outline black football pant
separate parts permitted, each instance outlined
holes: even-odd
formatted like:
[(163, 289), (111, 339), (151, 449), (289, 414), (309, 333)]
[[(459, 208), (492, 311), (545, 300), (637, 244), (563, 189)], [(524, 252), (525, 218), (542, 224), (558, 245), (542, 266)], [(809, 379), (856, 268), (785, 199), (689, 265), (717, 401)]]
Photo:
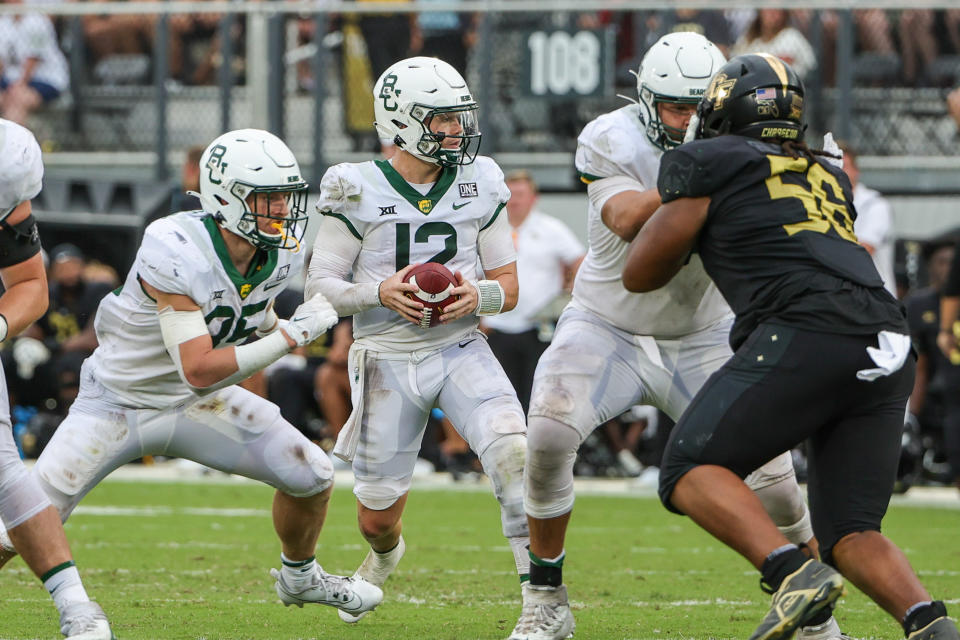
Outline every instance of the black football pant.
[(868, 346), (877, 346), (876, 336), (854, 336), (814, 332), (764, 323), (745, 341), (730, 360), (710, 377), (676, 425), (665, 451), (660, 476), (660, 497), (666, 507), (676, 512), (669, 499), (678, 480), (695, 466), (707, 464), (727, 467), (742, 478), (777, 455), (808, 439), (809, 465), (808, 495), (813, 526), (824, 560), (829, 562), (833, 545), (848, 533), (879, 529), (892, 492), (898, 465), (905, 406), (914, 381), (915, 359), (911, 354), (901, 370), (870, 382), (857, 379), (856, 371), (877, 367), (865, 351)]

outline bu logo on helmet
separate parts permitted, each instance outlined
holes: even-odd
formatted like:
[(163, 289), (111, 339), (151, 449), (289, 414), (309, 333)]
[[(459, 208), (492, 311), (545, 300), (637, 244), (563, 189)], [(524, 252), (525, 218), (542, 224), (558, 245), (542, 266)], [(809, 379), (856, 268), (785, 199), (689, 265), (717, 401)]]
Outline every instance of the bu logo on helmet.
[[(378, 98), (382, 100), (384, 109), (388, 111), (396, 111), (398, 108), (398, 104), (394, 99), (395, 87), (398, 77), (392, 73), (385, 76)], [(388, 103), (388, 100), (392, 101), (392, 104)]]
[(221, 145), (216, 145), (211, 149), (209, 158), (207, 164), (210, 182), (214, 184), (221, 184), (222, 170), (227, 166), (221, 161), (227, 150), (225, 146)]

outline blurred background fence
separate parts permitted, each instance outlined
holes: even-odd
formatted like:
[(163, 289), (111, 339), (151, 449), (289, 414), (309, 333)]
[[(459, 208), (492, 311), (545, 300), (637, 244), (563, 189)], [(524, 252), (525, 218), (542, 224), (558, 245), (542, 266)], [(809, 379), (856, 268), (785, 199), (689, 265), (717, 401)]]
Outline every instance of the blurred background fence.
[(40, 205), (49, 224), (117, 224), (134, 229), (164, 208), (191, 148), (205, 145), (225, 129), (263, 127), (286, 139), (315, 184), (330, 163), (368, 158), (380, 149), (374, 132), (371, 87), (378, 74), (393, 61), (412, 54), (439, 55), (463, 71), (481, 105), (482, 151), (507, 167), (530, 168), (546, 192), (576, 190), (572, 159), (578, 132), (589, 120), (636, 97), (634, 72), (645, 49), (664, 33), (676, 30), (699, 30), (729, 54), (766, 49), (791, 61), (806, 81), (812, 140), (829, 129), (859, 150), (864, 178), (890, 195), (907, 197), (905, 207), (926, 207), (915, 197), (952, 197), (960, 193), (957, 122), (947, 108), (949, 93), (960, 84), (960, 9), (956, 2), (813, 0), (798, 10), (795, 3), (700, 1), (447, 0), (323, 2), (66, 2), (29, 0), (0, 5), (0, 61), (4, 69), (2, 88), (17, 81), (10, 71), (42, 52), (32, 77), (60, 91), (40, 105), (16, 111), (41, 140), (49, 173)]

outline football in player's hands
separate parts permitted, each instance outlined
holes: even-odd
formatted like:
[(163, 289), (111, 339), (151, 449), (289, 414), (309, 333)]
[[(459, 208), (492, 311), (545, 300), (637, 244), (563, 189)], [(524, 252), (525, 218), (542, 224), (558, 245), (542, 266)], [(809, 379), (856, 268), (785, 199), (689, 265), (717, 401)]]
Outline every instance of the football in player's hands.
[(425, 306), (422, 310), (423, 316), (420, 323), (421, 329), (440, 325), (439, 318), (444, 308), (459, 299), (459, 296), (453, 295), (449, 292), (458, 285), (456, 278), (452, 272), (442, 264), (434, 262), (428, 262), (414, 267), (406, 275), (404, 282), (415, 285), (420, 291), (404, 294), (413, 299), (420, 302)]

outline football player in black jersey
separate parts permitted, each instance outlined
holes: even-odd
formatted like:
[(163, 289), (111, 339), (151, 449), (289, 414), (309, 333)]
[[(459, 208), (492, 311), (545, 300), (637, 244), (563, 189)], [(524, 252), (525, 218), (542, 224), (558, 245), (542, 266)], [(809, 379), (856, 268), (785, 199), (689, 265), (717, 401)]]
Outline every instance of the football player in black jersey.
[[(667, 509), (686, 514), (761, 570), (763, 588), (773, 595), (773, 606), (750, 640), (789, 638), (797, 627), (826, 619), (843, 590), (841, 573), (901, 623), (910, 640), (960, 639), (941, 601), (933, 602), (900, 549), (879, 533), (896, 475), (905, 405), (913, 383), (915, 363), (903, 308), (884, 287), (867, 251), (857, 243), (852, 227), (856, 214), (849, 179), (820, 152), (811, 151), (803, 141), (804, 90), (798, 75), (785, 63), (767, 54), (734, 57), (714, 76), (698, 109), (697, 139), (663, 155), (657, 184), (664, 204), (646, 224), (631, 247), (622, 280), (629, 291), (651, 291), (669, 281), (694, 249), (737, 316), (730, 338), (735, 355), (707, 381), (673, 431), (661, 466), (660, 496)], [(810, 453), (809, 497), (814, 531), (820, 543), (823, 564), (788, 542), (741, 479), (755, 467), (807, 439)]]

